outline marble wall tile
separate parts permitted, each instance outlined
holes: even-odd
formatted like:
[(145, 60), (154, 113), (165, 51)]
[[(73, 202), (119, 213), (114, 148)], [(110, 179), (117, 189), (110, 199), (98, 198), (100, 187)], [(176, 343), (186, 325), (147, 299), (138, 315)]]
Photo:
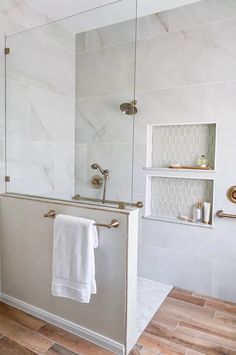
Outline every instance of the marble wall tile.
[(115, 46), (127, 42), (131, 42), (135, 40), (135, 21), (128, 21), (124, 22), (113, 25), (104, 27), (94, 30), (86, 32), (86, 51), (96, 50), (105, 47)]
[(177, 88), (165, 90), (159, 90), (147, 92), (137, 92), (136, 94), (138, 113), (135, 117), (135, 144), (147, 144), (147, 126), (153, 124), (192, 123), (198, 122), (200, 117), (201, 122), (209, 122), (209, 118), (204, 116), (205, 104), (205, 92), (203, 87), (199, 86), (197, 87), (181, 88)]
[(202, 25), (216, 21), (228, 19), (236, 16), (236, 4), (234, 0), (203, 0), (187, 6), (180, 7), (170, 10), (170, 21), (169, 23), (170, 27), (170, 31), (181, 31), (185, 29)]
[(86, 50), (86, 32), (82, 32), (84, 33), (79, 33), (75, 35), (76, 50), (76, 54), (78, 54), (82, 52), (85, 52)]
[(89, 143), (105, 143), (108, 141), (107, 137), (108, 133), (107, 114), (107, 97), (95, 97), (93, 98), (85, 98), (76, 100), (76, 144)]
[(11, 182), (7, 184), (7, 192), (12, 192), (39, 195), (54, 190), (54, 172), (53, 149), (53, 144), (49, 142), (39, 142), (39, 143), (31, 141), (12, 141), (7, 141), (7, 154), (8, 158), (7, 163), (7, 174), (11, 176)]
[(65, 190), (69, 192), (70, 190), (70, 196), (74, 195), (74, 171), (75, 151), (73, 142), (69, 144), (58, 143), (54, 144), (54, 187), (57, 192)]
[[(207, 258), (217, 258), (222, 260), (234, 262), (236, 257), (236, 242), (234, 237), (235, 233), (234, 223), (231, 221), (227, 221), (215, 220), (215, 229), (208, 229), (191, 226), (191, 227), (178, 224), (172, 224), (159, 221), (144, 219), (142, 225), (142, 243), (149, 245), (153, 245), (161, 248), (165, 248), (178, 251), (179, 252), (183, 252), (190, 255), (199, 256)], [(227, 236), (225, 232), (226, 227), (227, 228)], [(222, 206), (217, 209), (223, 208)]]
[(236, 126), (232, 124), (235, 118), (236, 103), (235, 99), (236, 91), (236, 82), (229, 83), (225, 83), (215, 84), (209, 85), (204, 88), (205, 92), (205, 117), (210, 120), (214, 120), (218, 122), (218, 129), (221, 134), (221, 139), (223, 143), (230, 142), (235, 142), (236, 132)]
[(86, 189), (88, 186), (88, 170), (87, 166), (88, 162), (87, 151), (87, 144), (78, 144), (76, 141), (75, 148), (75, 191), (80, 194), (82, 189)]
[(212, 270), (212, 265), (209, 258), (200, 257), (196, 257), (192, 255), (179, 252), (168, 249), (160, 248), (148, 245), (142, 245), (139, 249), (139, 276), (146, 278), (150, 278), (154, 280), (172, 285), (177, 285), (180, 287), (205, 294), (211, 294)]
[(31, 121), (30, 118), (30, 89), (28, 85), (20, 82), (8, 79), (6, 85), (6, 117), (7, 123), (6, 127), (7, 139), (16, 140), (30, 140)]
[(25, 29), (24, 28), (22, 25), (21, 25), (17, 23), (11, 18), (3, 13), (0, 13), (0, 32), (6, 34), (11, 34), (19, 32)]
[[(100, 28), (95, 30), (89, 31), (86, 34), (86, 43), (85, 50), (90, 51), (99, 49), (104, 47), (115, 46), (123, 43), (132, 42), (135, 40), (135, 20), (130, 20), (113, 25)], [(151, 37), (160, 35), (169, 31), (169, 14), (168, 10), (163, 12), (139, 18), (138, 20), (137, 35), (137, 39), (140, 40)], [(79, 44), (82, 45), (82, 37), (78, 35), (80, 39)]]
[(4, 65), (4, 59), (5, 59), (3, 54), (4, 44), (4, 37), (2, 33), (0, 35), (0, 93), (1, 91), (0, 100), (0, 192), (3, 193), (5, 192), (5, 178), (4, 180), (5, 174), (5, 79), (4, 74), (5, 76)]
[(77, 76), (76, 80), (77, 84), (77, 98), (107, 95), (132, 91), (134, 84), (134, 43), (129, 43), (113, 47), (103, 48), (97, 51), (87, 52), (77, 55)]
[(46, 15), (41, 13), (35, 8), (31, 6), (24, 1), (19, 1), (16, 3), (5, 7), (5, 11), (0, 9), (4, 14), (10, 18), (16, 23), (24, 27), (25, 28), (30, 28), (45, 24), (51, 20)]
[(132, 144), (112, 144), (111, 148), (112, 154), (112, 159), (110, 169), (111, 170), (109, 186), (112, 191), (117, 191), (127, 193), (131, 193), (132, 175)]
[(134, 96), (131, 92), (126, 94), (116, 95), (111, 95), (107, 97), (107, 125), (108, 129), (107, 134), (107, 142), (114, 143), (114, 144), (118, 143), (122, 143), (131, 144), (133, 139), (133, 135), (134, 117), (122, 113), (120, 109), (120, 105), (125, 102), (131, 102)]
[(146, 192), (146, 173), (143, 168), (146, 166), (147, 148), (145, 144), (136, 144), (135, 142), (134, 149), (133, 172), (133, 190), (135, 194), (145, 194)]
[(40, 88), (70, 97), (74, 97), (75, 93), (75, 77), (74, 73), (75, 67), (75, 60), (74, 55), (60, 45), (41, 35), (41, 29), (39, 28), (16, 35), (8, 38), (7, 44), (11, 49), (11, 55), (8, 56), (7, 65), (7, 77), (35, 87)]
[(236, 285), (234, 281), (235, 280), (236, 264), (235, 262), (228, 262), (218, 259), (214, 259), (213, 262), (213, 268), (212, 291), (216, 298), (217, 297), (221, 299), (226, 299), (235, 303)]
[(54, 93), (50, 91), (44, 90), (34, 87), (30, 87), (30, 108), (31, 130), (31, 139), (37, 141), (47, 141), (74, 144), (75, 126), (75, 100), (72, 98)]
[(8, 11), (12, 9), (17, 6), (21, 6), (24, 2), (24, 0), (3, 0), (5, 1), (1, 2), (0, 7), (0, 11), (3, 12)]
[(154, 38), (145, 40), (138, 42), (137, 61), (137, 90), (154, 90), (189, 85), (232, 80), (236, 79), (236, 69), (234, 64), (235, 48), (233, 42), (236, 32), (236, 21), (235, 19), (224, 22), (218, 22), (213, 24), (184, 31), (161, 36)]

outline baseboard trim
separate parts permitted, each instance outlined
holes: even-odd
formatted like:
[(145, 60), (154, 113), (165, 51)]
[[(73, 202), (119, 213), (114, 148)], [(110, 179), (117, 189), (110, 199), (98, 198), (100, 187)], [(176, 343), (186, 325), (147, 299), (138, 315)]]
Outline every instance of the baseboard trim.
[(124, 355), (124, 346), (121, 344), (111, 339), (90, 330), (70, 321), (31, 305), (13, 297), (1, 292), (0, 297), (3, 302), (19, 309), (36, 317), (70, 332), (81, 337), (114, 353), (120, 355)]

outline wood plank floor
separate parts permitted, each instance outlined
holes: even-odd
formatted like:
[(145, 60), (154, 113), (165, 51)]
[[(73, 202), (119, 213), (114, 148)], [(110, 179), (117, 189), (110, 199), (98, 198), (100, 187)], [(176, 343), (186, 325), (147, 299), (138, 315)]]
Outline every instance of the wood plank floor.
[[(214, 355), (223, 354), (227, 355), (236, 354), (236, 304), (202, 296), (185, 290), (174, 288), (170, 293), (147, 327), (135, 346), (130, 355), (172, 355), (176, 354), (185, 355)], [(85, 340), (12, 307), (0, 302), (0, 355), (79, 355), (108, 355), (112, 353)]]
[(161, 354), (172, 355), (176, 354), (185, 355), (199, 355), (203, 354), (210, 355), (236, 354), (236, 303), (226, 302), (180, 289), (174, 288), (170, 293), (141, 336), (130, 355), (148, 355)]

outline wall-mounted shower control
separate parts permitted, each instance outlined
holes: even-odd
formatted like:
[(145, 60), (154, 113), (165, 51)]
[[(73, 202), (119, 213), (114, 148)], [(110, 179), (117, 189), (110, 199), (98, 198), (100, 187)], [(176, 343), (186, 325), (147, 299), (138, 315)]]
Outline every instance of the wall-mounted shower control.
[(228, 189), (227, 194), (228, 200), (233, 203), (236, 203), (236, 186), (232, 186)]
[(94, 188), (98, 189), (102, 187), (103, 183), (103, 178), (101, 176), (97, 175), (93, 175), (91, 179), (91, 183)]

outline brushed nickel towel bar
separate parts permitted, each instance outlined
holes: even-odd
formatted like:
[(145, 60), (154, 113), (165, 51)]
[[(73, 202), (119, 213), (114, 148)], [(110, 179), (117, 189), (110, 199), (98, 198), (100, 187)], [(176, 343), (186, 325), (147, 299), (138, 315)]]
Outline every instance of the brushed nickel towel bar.
[[(94, 225), (98, 227), (104, 227), (109, 229), (112, 228), (118, 228), (119, 226), (119, 221), (115, 219), (113, 219), (110, 224), (103, 224), (95, 223)], [(56, 215), (56, 212), (53, 210), (51, 210), (45, 214), (44, 215), (45, 218), (50, 218), (55, 219)]]
[(216, 215), (220, 218), (236, 218), (236, 215), (232, 214), (228, 214), (223, 212), (223, 210), (220, 210), (216, 212)]

